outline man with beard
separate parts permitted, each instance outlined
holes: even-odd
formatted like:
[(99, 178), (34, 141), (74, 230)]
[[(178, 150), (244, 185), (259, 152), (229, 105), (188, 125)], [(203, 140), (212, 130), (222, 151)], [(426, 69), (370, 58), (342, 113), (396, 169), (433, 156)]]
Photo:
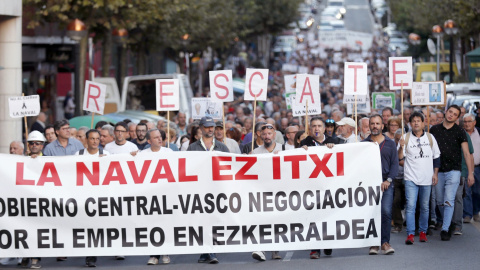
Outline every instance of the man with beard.
[[(272, 153), (276, 154), (282, 150), (282, 145), (275, 141), (276, 134), (274, 125), (269, 124), (265, 124), (261, 129), (261, 137), (263, 141), (263, 145), (261, 145), (253, 150), (252, 154), (265, 154)], [(251, 254), (253, 258), (259, 261), (265, 261), (266, 259), (264, 251), (256, 251)], [(281, 258), (278, 251), (272, 251), (272, 259), (276, 260), (280, 260)]]
[(360, 128), (358, 135), (358, 141), (362, 141), (367, 138), (370, 134), (369, 123), (369, 118), (367, 117), (363, 117), (365, 118), (360, 119), (359, 124), (359, 130)]
[[(394, 184), (392, 183), (393, 179), (397, 176), (399, 168), (399, 162), (397, 148), (394, 141), (383, 135), (382, 131), (384, 127), (384, 121), (381, 115), (377, 114), (370, 116), (369, 125), (371, 133), (363, 142), (373, 142), (378, 144), (380, 149), (382, 173), (383, 182), (381, 184), (381, 189), (383, 193), (381, 204), (381, 248), (384, 254), (393, 254), (394, 250), (389, 243), (390, 239), (392, 212), (393, 196)], [(369, 250), (369, 255), (374, 255), (378, 254), (379, 248), (378, 246), (372, 246)]]
[(137, 146), (139, 150), (144, 150), (148, 143), (146, 136), (147, 132), (147, 125), (144, 123), (140, 123), (136, 125), (135, 134), (136, 132), (136, 138), (130, 141), (133, 143)]
[[(212, 117), (202, 117), (200, 124), (200, 128), (202, 132), (202, 137), (197, 141), (193, 143), (188, 146), (187, 151), (214, 151), (229, 152), (229, 151), (226, 145), (219, 141), (214, 138), (214, 133), (215, 123)], [(216, 264), (220, 261), (217, 258), (215, 253), (205, 253), (201, 255), (199, 259), (198, 258), (198, 263), (203, 263)]]
[[(310, 121), (310, 135), (300, 142), (300, 144), (306, 151), (308, 147), (317, 146), (322, 146), (326, 145), (327, 147), (332, 148), (336, 144), (342, 144), (346, 142), (338, 137), (330, 137), (324, 134), (325, 132), (325, 124), (323, 119), (319, 117), (313, 117)], [(320, 250), (311, 250), (310, 257), (312, 259), (318, 259), (320, 256)], [(332, 255), (332, 249), (325, 249), (324, 251), (325, 255)]]

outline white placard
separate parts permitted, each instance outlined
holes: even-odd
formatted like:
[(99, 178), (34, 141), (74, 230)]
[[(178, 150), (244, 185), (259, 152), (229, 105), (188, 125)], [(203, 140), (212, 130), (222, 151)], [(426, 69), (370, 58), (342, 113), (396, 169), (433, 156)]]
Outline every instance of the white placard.
[(230, 102), (234, 100), (233, 87), (232, 70), (220, 70), (218, 71), (209, 71), (210, 87), (210, 95), (212, 99), (217, 101), (224, 102)]
[(90, 81), (86, 80), (83, 103), (83, 110), (93, 112), (97, 114), (103, 115), (104, 111), (107, 86), (103, 84)]
[(412, 65), (412, 57), (389, 57), (389, 90), (397, 90), (401, 89), (402, 85), (403, 80), (403, 89), (412, 89), (413, 78)]
[(284, 75), (284, 81), (286, 93), (295, 93), (296, 91), (296, 76), (298, 75)]
[(346, 62), (344, 69), (344, 95), (367, 95), (368, 93), (367, 67), (367, 63)]
[(39, 95), (31, 95), (29, 96), (22, 96), (10, 97), (8, 98), (9, 106), (9, 111), (10, 117), (15, 118), (27, 116), (37, 116), (40, 112), (41, 108), (40, 107), (40, 100)]
[(412, 92), (411, 97), (412, 105), (416, 106), (419, 105), (445, 105), (445, 89), (443, 81), (437, 81), (435, 82), (413, 82)]
[(340, 71), (339, 70), (339, 65), (337, 64), (330, 64), (329, 67), (329, 71), (336, 72)]
[(267, 94), (268, 80), (268, 69), (251, 69), (247, 68), (246, 71), (245, 89), (244, 100), (255, 100), (255, 96), (257, 101), (266, 101)]
[[(296, 95), (294, 94), (290, 94), (289, 97), (293, 116), (305, 116), (307, 111), (306, 109), (306, 105), (298, 105), (296, 102)], [(321, 102), (318, 102), (312, 106), (309, 101), (308, 108), (308, 114), (309, 116), (314, 115), (318, 115), (322, 113), (321, 108)]]
[(313, 73), (313, 74), (318, 75), (321, 77), (325, 75), (325, 70), (323, 68), (315, 67)]
[(298, 69), (298, 66), (293, 64), (283, 64), (282, 66), (282, 70), (288, 72), (292, 72), (296, 73)]
[(306, 66), (300, 66), (298, 69), (298, 73), (301, 74), (307, 74), (309, 70), (310, 69)]
[(214, 100), (210, 98), (192, 98), (192, 118), (195, 119), (200, 119), (205, 116), (208, 116), (213, 118), (214, 119), (222, 119), (222, 110), (223, 102), (221, 102)]
[(156, 79), (156, 105), (157, 111), (179, 111), (179, 83), (178, 79)]
[(310, 105), (314, 106), (321, 103), (319, 83), (319, 75), (297, 74), (296, 93), (296, 105), (306, 105), (308, 100), (308, 105), (310, 108)]
[(355, 98), (356, 96), (357, 103), (365, 103), (367, 99), (367, 95), (344, 95), (343, 99), (343, 103), (346, 104), (354, 104), (355, 102)]
[[(370, 99), (367, 95), (367, 99), (366, 102), (362, 103), (357, 103), (357, 114), (367, 114), (371, 113), (371, 108)], [(347, 114), (349, 115), (353, 115), (355, 112), (354, 104), (346, 104), (347, 106)]]

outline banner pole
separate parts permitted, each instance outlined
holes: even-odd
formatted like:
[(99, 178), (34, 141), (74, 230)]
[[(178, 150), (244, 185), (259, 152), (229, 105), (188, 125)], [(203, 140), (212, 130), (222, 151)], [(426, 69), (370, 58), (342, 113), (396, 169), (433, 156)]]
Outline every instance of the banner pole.
[(222, 112), (223, 126), (224, 140), (222, 141), (226, 142), (226, 135), (225, 120), (225, 116), (224, 107), (224, 103), (222, 103)]
[(429, 133), (430, 129), (430, 114), (429, 107), (431, 106), (427, 105), (427, 130)]
[(308, 99), (306, 99), (306, 111), (305, 126), (305, 131), (307, 134), (307, 136), (309, 136), (308, 121)]
[(92, 112), (91, 125), (91, 129), (93, 129), (94, 123), (94, 118), (95, 112)]
[(167, 111), (167, 134), (166, 138), (167, 142), (166, 143), (166, 147), (169, 148), (169, 134), (170, 126), (169, 124), (170, 120), (169, 111)]
[[(25, 141), (27, 146), (25, 148), (25, 152), (28, 156), (29, 154), (29, 149), (27, 143), (28, 145), (28, 134), (27, 119), (25, 115), (24, 117), (25, 133)], [(23, 94), (22, 92), (22, 96), (25, 96), (24, 92)]]
[(255, 128), (256, 112), (256, 95), (254, 98), (254, 106), (253, 117), (252, 134), (251, 151), (255, 150), (254, 149), (255, 132)]
[(355, 142), (358, 142), (358, 133), (357, 122), (358, 124), (357, 117), (358, 117), (357, 114), (357, 95), (355, 95)]
[(402, 126), (402, 137), (404, 134), (404, 117), (403, 100), (403, 80), (401, 80), (401, 110), (402, 122), (401, 120)]

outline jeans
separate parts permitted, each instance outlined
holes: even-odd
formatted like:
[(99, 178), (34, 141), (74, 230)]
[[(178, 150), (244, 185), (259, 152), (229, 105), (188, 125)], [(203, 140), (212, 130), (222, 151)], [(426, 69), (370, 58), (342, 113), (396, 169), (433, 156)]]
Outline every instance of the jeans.
[(463, 226), (463, 219), (462, 219), (464, 211), (464, 201), (463, 197), (464, 189), (466, 182), (464, 181), (466, 181), (465, 177), (461, 177), (460, 183), (457, 189), (455, 200), (454, 211), (452, 219), (452, 224), (457, 228), (461, 230), (462, 230)]
[(464, 206), (463, 217), (467, 216), (472, 217), (480, 212), (480, 167), (475, 167), (474, 170), (474, 175), (475, 181), (473, 186), (469, 188), (467, 184), (466, 187), (466, 195), (463, 201), (464, 201)]
[(417, 202), (417, 198), (420, 207), (419, 228), (419, 232), (427, 232), (428, 227), (429, 209), (429, 204), (431, 189), (430, 185), (425, 186), (417, 185), (414, 182), (405, 180), (405, 181), (406, 207), (407, 235), (415, 234), (415, 214)]
[(402, 177), (401, 179), (395, 179), (393, 180), (394, 184), (394, 195), (392, 211), (392, 217), (394, 225), (394, 226), (402, 228), (403, 226), (403, 222), (404, 222), (401, 211), (403, 208), (405, 204), (405, 186), (403, 182), (404, 182)]
[(436, 197), (436, 202), (443, 220), (442, 231), (448, 231), (453, 216), (455, 199), (456, 194), (460, 180), (461, 172), (453, 170), (448, 172), (438, 172), (438, 183), (435, 187)]
[(388, 189), (383, 192), (383, 194), (381, 204), (381, 242), (382, 246), (385, 242), (389, 243), (390, 239), (391, 226), (392, 216), (392, 209), (394, 190), (394, 184), (393, 182), (389, 185)]

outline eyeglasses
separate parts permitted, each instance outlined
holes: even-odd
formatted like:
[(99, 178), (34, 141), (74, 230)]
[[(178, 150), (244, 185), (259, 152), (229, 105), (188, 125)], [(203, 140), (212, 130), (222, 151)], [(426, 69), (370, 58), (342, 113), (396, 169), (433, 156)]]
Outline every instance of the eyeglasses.
[(266, 125), (264, 125), (261, 129), (262, 131), (268, 128), (268, 129), (272, 129), (273, 131), (274, 127), (272, 125), (268, 124)]
[(116, 130), (113, 132), (120, 133), (124, 133), (128, 131), (124, 130)]
[(325, 122), (326, 123), (333, 124), (336, 122), (332, 119), (327, 119)]
[(417, 143), (419, 144), (416, 146), (420, 148), (420, 153), (419, 154), (422, 159), (423, 155), (423, 150), (420, 143), (420, 138), (417, 138)]
[(34, 145), (34, 144), (38, 146), (39, 145), (43, 145), (44, 143), (45, 142), (35, 141), (29, 141), (28, 144), (30, 145)]

